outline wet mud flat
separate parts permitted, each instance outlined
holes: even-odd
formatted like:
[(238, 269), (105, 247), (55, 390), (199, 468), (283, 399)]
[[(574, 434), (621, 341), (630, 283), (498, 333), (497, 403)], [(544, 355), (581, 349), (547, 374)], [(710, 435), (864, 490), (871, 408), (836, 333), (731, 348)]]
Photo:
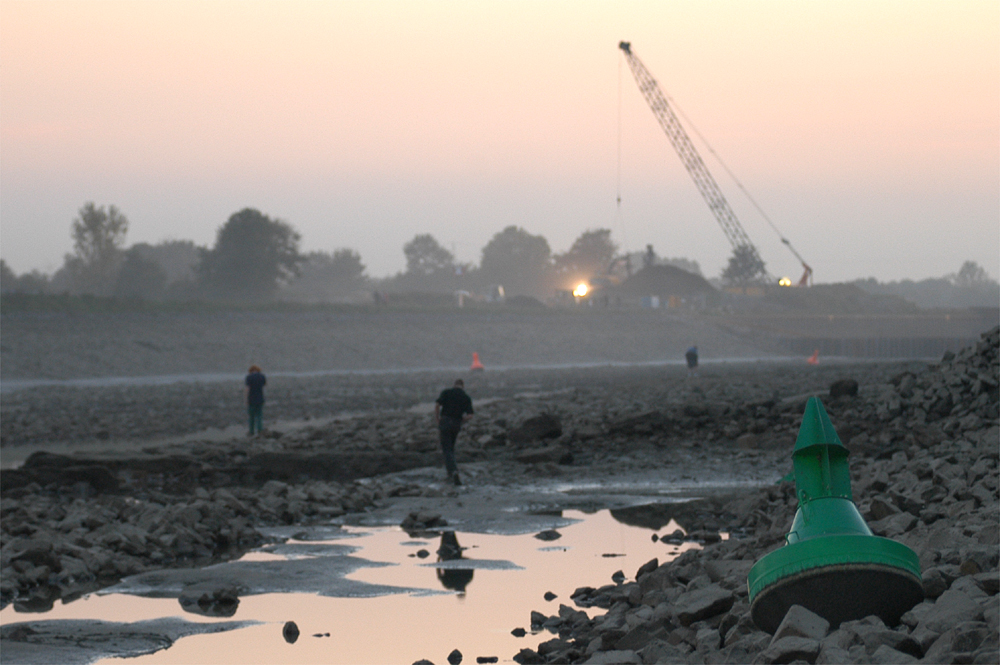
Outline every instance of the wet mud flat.
[[(238, 557), (244, 551), (277, 537), (267, 529), (368, 519), (432, 529), (421, 517), (500, 530), (525, 517), (568, 510), (631, 509), (640, 504), (664, 504), (669, 491), (697, 493), (700, 484), (733, 488), (689, 504), (682, 528), (706, 544), (703, 552), (629, 571), (619, 580), (581, 580), (573, 604), (607, 611), (584, 620), (569, 604), (554, 615), (533, 616), (554, 638), (516, 656), (527, 662), (788, 662), (787, 645), (756, 629), (748, 615), (745, 568), (782, 542), (796, 505), (791, 485), (773, 483), (790, 469), (788, 459), (807, 394), (821, 394), (840, 435), (850, 450), (855, 499), (874, 532), (901, 540), (920, 554), (927, 600), (904, 615), (901, 626), (879, 626), (869, 619), (812, 637), (802, 658), (811, 662), (952, 662), (995, 662), (997, 623), (997, 354), (998, 333), (941, 364), (857, 364), (813, 367), (797, 364), (707, 366), (693, 379), (680, 368), (527, 373), (495, 393), (468, 386), (481, 405), (459, 443), (459, 461), (468, 485), (457, 489), (441, 483), (436, 439), (423, 393), (398, 406), (336, 419), (323, 414), (255, 439), (191, 435), (145, 445), (132, 439), (99, 452), (78, 442), (82, 454), (28, 456), (22, 468), (2, 472), (2, 600), (31, 610), (144, 573), (193, 567)], [(3, 649), (16, 642), (38, 645), (40, 631), (20, 621), (2, 626)], [(831, 384), (843, 377), (857, 381), (858, 393), (829, 397)], [(732, 537), (713, 544), (722, 530)], [(373, 383), (372, 403), (382, 400)]]

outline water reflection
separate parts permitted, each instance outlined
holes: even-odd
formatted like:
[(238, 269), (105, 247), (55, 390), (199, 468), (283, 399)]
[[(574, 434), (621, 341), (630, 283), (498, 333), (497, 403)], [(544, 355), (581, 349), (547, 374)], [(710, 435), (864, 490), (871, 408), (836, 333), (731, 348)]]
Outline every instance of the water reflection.
[[(460, 596), (465, 596), (466, 587), (472, 582), (474, 574), (473, 569), (451, 568), (436, 568), (438, 581), (447, 589), (457, 591)], [(446, 531), (441, 534), (440, 546), (437, 552), (439, 562), (465, 559), (463, 553), (464, 549), (460, 546), (455, 531)]]

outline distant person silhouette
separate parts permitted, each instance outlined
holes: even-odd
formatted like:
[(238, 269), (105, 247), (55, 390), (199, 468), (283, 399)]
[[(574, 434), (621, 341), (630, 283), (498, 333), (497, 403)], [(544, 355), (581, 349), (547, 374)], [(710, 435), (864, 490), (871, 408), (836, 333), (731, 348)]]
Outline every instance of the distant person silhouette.
[(696, 375), (698, 366), (698, 349), (696, 345), (686, 350), (685, 357), (689, 375)]
[(447, 473), (450, 480), (457, 486), (462, 484), (458, 474), (454, 451), (456, 440), (463, 423), (469, 420), (473, 414), (472, 400), (464, 390), (464, 383), (462, 379), (457, 379), (452, 387), (441, 392), (435, 403), (435, 420), (439, 428), (441, 445)]
[(267, 379), (258, 365), (251, 365), (245, 380), (245, 392), (249, 421), (249, 436), (262, 432), (262, 411), (265, 400), (263, 390)]
[[(454, 590), (464, 595), (466, 587), (472, 581), (475, 571), (471, 569), (437, 568), (438, 579), (446, 589)], [(441, 543), (437, 553), (439, 562), (464, 559), (463, 549), (458, 543), (455, 531), (446, 531), (441, 534)]]

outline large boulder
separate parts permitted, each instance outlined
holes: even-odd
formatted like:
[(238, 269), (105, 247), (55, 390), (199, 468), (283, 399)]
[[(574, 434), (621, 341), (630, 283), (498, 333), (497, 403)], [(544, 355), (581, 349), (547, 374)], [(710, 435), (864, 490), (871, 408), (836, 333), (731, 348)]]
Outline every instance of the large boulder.
[(552, 414), (545, 413), (525, 419), (519, 426), (508, 433), (508, 440), (512, 443), (518, 445), (546, 439), (558, 438), (562, 433), (562, 427), (560, 419)]

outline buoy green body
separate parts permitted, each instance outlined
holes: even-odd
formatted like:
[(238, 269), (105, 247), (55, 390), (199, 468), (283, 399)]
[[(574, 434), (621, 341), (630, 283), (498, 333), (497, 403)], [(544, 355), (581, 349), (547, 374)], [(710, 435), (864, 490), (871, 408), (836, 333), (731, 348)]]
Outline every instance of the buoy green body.
[(834, 629), (842, 622), (876, 614), (888, 625), (895, 626), (903, 614), (923, 599), (919, 559), (915, 552), (900, 543), (873, 535), (853, 503), (846, 449), (840, 440), (821, 402), (815, 396), (808, 401), (793, 452), (793, 468), (799, 505), (784, 546), (760, 559), (748, 573), (748, 587), (752, 618), (757, 626), (773, 634), (790, 606), (799, 604), (825, 618)]

